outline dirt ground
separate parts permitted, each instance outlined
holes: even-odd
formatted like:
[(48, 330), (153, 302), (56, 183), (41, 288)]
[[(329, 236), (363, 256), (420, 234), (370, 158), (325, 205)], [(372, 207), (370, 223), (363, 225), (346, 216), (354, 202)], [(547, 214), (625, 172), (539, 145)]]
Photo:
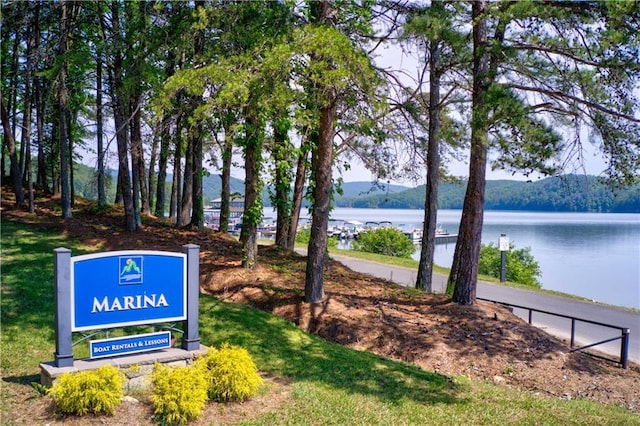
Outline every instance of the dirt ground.
[[(453, 374), (564, 399), (588, 399), (621, 406), (640, 414), (640, 366), (631, 363), (628, 369), (579, 353), (568, 353), (567, 344), (526, 323), (501, 306), (479, 301), (474, 307), (452, 304), (445, 296), (420, 293), (397, 286), (385, 280), (354, 272), (337, 261), (330, 260), (326, 263), (325, 284), (326, 299), (320, 304), (303, 303), (305, 263), (304, 256), (280, 252), (274, 246), (261, 246), (259, 250), (259, 266), (253, 271), (242, 269), (240, 262), (240, 245), (230, 237), (208, 230), (177, 229), (154, 218), (144, 218), (145, 227), (132, 235), (122, 230), (122, 217), (119, 213), (93, 214), (88, 204), (75, 206), (74, 217), (63, 221), (54, 209), (58, 200), (40, 200), (35, 215), (13, 210), (3, 197), (2, 213), (6, 219), (54, 229), (94, 245), (102, 250), (139, 249), (175, 250), (185, 243), (199, 244), (201, 252), (201, 292), (225, 299), (249, 304), (287, 319), (306, 331), (344, 345), (412, 363), (443, 374)], [(209, 407), (219, 421), (247, 420), (272, 406), (273, 402), (286, 397), (289, 388), (282, 380), (268, 377), (271, 393), (236, 406)], [(33, 399), (33, 389), (24, 385), (24, 404), (30, 405), (23, 415), (54, 421), (53, 409), (46, 399)], [(128, 419), (123, 424), (146, 424), (151, 415), (150, 409), (143, 404), (127, 403), (122, 405), (116, 418)], [(88, 418), (77, 422), (67, 418), (64, 424), (86, 424)]]

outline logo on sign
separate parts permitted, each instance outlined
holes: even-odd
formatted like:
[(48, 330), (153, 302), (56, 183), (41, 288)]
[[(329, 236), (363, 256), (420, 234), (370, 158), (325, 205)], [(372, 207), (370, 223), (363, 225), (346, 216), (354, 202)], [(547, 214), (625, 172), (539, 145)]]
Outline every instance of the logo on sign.
[(119, 284), (122, 285), (143, 284), (142, 256), (128, 256), (119, 258)]

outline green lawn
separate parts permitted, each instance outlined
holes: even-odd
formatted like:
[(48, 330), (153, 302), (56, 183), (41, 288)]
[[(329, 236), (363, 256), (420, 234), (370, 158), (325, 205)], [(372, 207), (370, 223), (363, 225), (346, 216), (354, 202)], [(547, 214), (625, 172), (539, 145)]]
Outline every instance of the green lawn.
[[(241, 424), (392, 425), (425, 425), (429, 424), (464, 425), (524, 424), (565, 425), (570, 424), (599, 425), (640, 425), (640, 417), (621, 408), (578, 400), (566, 401), (471, 381), (463, 377), (451, 377), (423, 370), (412, 365), (394, 361), (366, 352), (350, 349), (307, 334), (283, 319), (247, 306), (234, 304), (211, 297), (201, 296), (200, 311), (200, 330), (202, 344), (214, 346), (227, 342), (248, 348), (261, 371), (286, 381), (290, 387), (289, 397), (258, 418)], [(17, 387), (31, 388), (30, 383), (37, 380), (40, 362), (52, 360), (55, 347), (53, 324), (53, 249), (62, 246), (72, 249), (74, 255), (85, 253), (90, 249), (59, 235), (39, 232), (3, 220), (1, 229), (2, 259), (1, 343), (3, 384), (0, 404), (2, 424), (11, 424), (12, 413), (26, 408), (18, 405), (14, 396)], [(87, 352), (85, 342), (73, 351), (78, 357)], [(39, 395), (33, 390), (34, 400)]]

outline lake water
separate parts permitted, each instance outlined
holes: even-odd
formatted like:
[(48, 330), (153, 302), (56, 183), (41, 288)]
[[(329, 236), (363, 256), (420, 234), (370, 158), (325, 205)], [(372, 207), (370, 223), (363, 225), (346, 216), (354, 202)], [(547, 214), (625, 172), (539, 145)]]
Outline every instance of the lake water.
[[(485, 245), (491, 242), (497, 243), (501, 234), (506, 234), (516, 248), (530, 247), (532, 254), (543, 272), (540, 278), (543, 288), (575, 295), (608, 304), (640, 309), (640, 214), (561, 213), (485, 211), (482, 241)], [(391, 221), (394, 225), (421, 228), (424, 214), (422, 210), (337, 208), (332, 211), (332, 219), (367, 221)], [(440, 210), (438, 214), (438, 224), (453, 234), (457, 234), (461, 215), (461, 210)], [(436, 245), (435, 263), (441, 266), (450, 267), (455, 248), (454, 244)], [(419, 248), (414, 257), (419, 260)]]

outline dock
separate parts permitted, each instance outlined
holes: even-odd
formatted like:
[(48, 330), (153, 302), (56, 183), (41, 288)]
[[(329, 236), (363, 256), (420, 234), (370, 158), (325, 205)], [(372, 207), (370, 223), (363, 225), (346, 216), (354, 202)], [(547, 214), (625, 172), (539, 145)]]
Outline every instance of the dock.
[[(455, 243), (457, 240), (458, 234), (436, 234), (435, 239), (435, 244), (446, 244)], [(408, 236), (414, 244), (420, 244), (422, 241), (422, 236), (415, 233), (408, 232), (403, 233)]]
[(436, 235), (435, 239), (435, 243), (438, 244), (442, 244), (455, 243), (457, 240), (457, 234), (447, 234), (445, 235)]

